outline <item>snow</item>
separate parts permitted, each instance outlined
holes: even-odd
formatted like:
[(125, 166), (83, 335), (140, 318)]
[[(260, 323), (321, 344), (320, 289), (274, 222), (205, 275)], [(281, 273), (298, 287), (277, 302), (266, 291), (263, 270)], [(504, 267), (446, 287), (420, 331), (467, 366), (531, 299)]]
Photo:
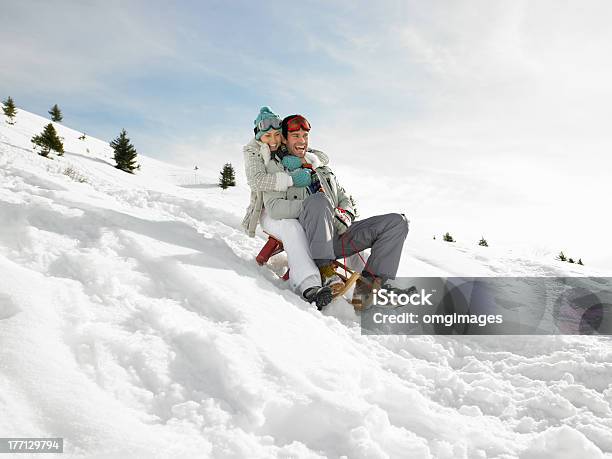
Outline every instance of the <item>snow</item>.
[[(65, 144), (66, 156), (46, 159), (32, 152), (29, 139), (49, 121), (20, 109), (15, 126), (1, 125), (0, 131), (0, 437), (64, 437), (67, 457), (414, 457), (459, 458), (612, 457), (612, 345), (608, 338), (565, 336), (450, 337), (436, 336), (362, 336), (352, 306), (339, 299), (321, 314), (294, 294), (276, 277), (283, 269), (283, 254), (262, 268), (253, 259), (265, 240), (247, 238), (240, 226), (249, 191), (243, 179), (237, 188), (222, 191), (215, 186), (218, 171), (202, 169), (196, 172), (139, 155), (142, 170), (131, 176), (114, 168), (109, 144), (56, 124)], [(554, 261), (549, 253), (533, 248), (482, 247), (443, 243), (424, 231), (408, 236), (399, 274), (427, 276), (468, 275), (494, 276), (611, 275), (607, 272)], [(82, 184), (64, 174), (69, 167), (88, 180)]]

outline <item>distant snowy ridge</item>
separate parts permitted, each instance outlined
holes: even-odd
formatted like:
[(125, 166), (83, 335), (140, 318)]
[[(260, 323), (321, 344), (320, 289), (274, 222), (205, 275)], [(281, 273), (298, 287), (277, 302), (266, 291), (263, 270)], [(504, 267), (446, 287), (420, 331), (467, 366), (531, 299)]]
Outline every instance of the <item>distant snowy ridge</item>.
[[(283, 255), (261, 269), (253, 260), (265, 239), (247, 237), (239, 226), (250, 192), (243, 182), (223, 192), (215, 186), (219, 171), (182, 169), (139, 154), (142, 169), (132, 176), (114, 168), (109, 143), (88, 136), (79, 141), (80, 132), (55, 123), (66, 149), (65, 156), (47, 160), (31, 151), (30, 139), (50, 121), (19, 109), (14, 127), (0, 119), (0, 409), (0, 437), (64, 437), (67, 457), (232, 457), (471, 458), (612, 457), (612, 347), (610, 339), (582, 337), (447, 337), (361, 336), (357, 317), (348, 303), (338, 300), (321, 314), (289, 290), (274, 274), (283, 270)], [(592, 268), (527, 258), (502, 249), (453, 245), (409, 234), (399, 274), (415, 276), (474, 275), (602, 275)], [(71, 167), (88, 180), (81, 184), (63, 173)]]

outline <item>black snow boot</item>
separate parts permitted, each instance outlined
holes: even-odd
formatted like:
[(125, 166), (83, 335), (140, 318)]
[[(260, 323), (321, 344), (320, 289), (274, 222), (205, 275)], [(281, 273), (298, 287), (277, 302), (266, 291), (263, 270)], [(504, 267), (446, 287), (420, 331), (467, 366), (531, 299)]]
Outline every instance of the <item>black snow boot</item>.
[(319, 287), (315, 286), (309, 288), (303, 292), (303, 297), (307, 302), (316, 304), (318, 310), (322, 310), (323, 307), (327, 305), (331, 302), (333, 298), (332, 289), (328, 286)]

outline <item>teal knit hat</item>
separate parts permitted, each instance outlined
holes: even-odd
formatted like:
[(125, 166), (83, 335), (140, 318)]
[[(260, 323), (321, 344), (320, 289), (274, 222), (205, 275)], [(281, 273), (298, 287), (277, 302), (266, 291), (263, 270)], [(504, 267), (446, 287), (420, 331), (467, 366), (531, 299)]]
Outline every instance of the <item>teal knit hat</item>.
[[(261, 136), (271, 129), (280, 129), (281, 124), (281, 120), (279, 116), (272, 111), (269, 107), (265, 106), (261, 108), (259, 113), (257, 117), (254, 121), (255, 129), (254, 127), (255, 139), (260, 140)], [(271, 123), (260, 123), (265, 120), (270, 120)], [(263, 124), (267, 124), (267, 127), (263, 128), (263, 129), (259, 127)], [(279, 121), (275, 124), (274, 120)]]

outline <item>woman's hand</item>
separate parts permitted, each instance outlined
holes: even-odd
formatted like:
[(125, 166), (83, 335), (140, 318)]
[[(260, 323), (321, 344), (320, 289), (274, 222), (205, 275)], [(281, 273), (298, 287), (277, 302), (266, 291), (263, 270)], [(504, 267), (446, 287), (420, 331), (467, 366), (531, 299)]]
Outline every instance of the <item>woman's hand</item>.
[(290, 173), (293, 181), (293, 186), (298, 187), (308, 187), (311, 183), (311, 174), (309, 170), (303, 168), (299, 168), (294, 171)]
[(302, 160), (296, 156), (291, 155), (287, 155), (282, 158), (281, 162), (286, 169), (291, 172), (301, 167), (302, 165)]

